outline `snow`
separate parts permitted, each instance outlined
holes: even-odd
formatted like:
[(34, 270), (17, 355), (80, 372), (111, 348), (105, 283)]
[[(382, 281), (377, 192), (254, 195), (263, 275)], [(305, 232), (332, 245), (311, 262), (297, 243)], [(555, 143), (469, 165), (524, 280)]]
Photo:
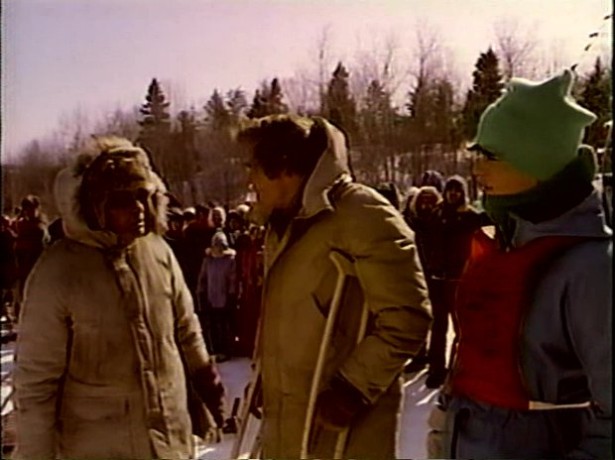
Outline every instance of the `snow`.
[[(422, 371), (418, 373), (406, 375), (404, 386), (404, 399), (400, 433), (398, 458), (405, 458), (422, 459), (427, 458), (426, 450), (427, 420), (433, 404), (437, 396), (437, 390), (432, 390), (425, 387), (426, 372)], [(249, 379), (250, 370), (248, 359), (237, 359), (218, 364), (222, 380), (227, 388), (228, 394), (227, 405), (230, 411), (234, 398), (243, 396), (244, 389)], [(225, 435), (221, 443), (201, 446), (198, 452), (200, 460), (229, 459), (235, 435)]]
[[(426, 451), (427, 419), (437, 395), (437, 390), (427, 389), (424, 384), (426, 372), (422, 371), (418, 373), (406, 375), (404, 386), (404, 399), (400, 433), (398, 458), (405, 458), (422, 459), (427, 458)], [(218, 364), (221, 377), (227, 389), (227, 406), (230, 412), (235, 397), (242, 397), (246, 385), (250, 378), (250, 361), (244, 358), (231, 360)], [(211, 444), (198, 446), (198, 458), (202, 460), (211, 460), (229, 459), (231, 450), (236, 436), (226, 434), (220, 443)], [(14, 343), (2, 346), (2, 404), (9, 395), (10, 387), (10, 372), (12, 365), (14, 350)], [(3, 414), (13, 409), (10, 400), (4, 409)], [(251, 422), (250, 431), (254, 433), (258, 426)]]

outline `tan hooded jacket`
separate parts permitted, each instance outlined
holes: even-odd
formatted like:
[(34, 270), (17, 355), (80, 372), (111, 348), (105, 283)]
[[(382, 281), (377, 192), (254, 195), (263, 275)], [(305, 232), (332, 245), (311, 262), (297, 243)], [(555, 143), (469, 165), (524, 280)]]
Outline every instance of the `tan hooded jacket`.
[[(55, 193), (67, 237), (57, 242), (42, 255), (28, 280), (21, 318), (14, 377), (17, 418), (17, 446), (14, 458), (39, 460), (57, 458), (86, 459), (174, 459), (189, 458), (192, 452), (191, 424), (186, 403), (186, 385), (180, 352), (192, 375), (210, 364), (192, 302), (176, 259), (160, 235), (152, 233), (138, 239), (126, 249), (117, 250), (115, 234), (103, 231), (91, 231), (80, 216), (76, 196), (82, 178), (71, 168), (58, 174)], [(154, 176), (158, 194), (164, 193), (164, 185)], [(158, 209), (158, 218), (163, 218), (162, 209)]]
[[(340, 131), (326, 122), (329, 144), (305, 186), (301, 209), (280, 239), (271, 229), (266, 234), (265, 257), (266, 272), (263, 291), (263, 310), (256, 357), (261, 360), (264, 410), (263, 449), (264, 458), (299, 458), (303, 428), (313, 372), (326, 319), (324, 314), (332, 300), (337, 273), (328, 255), (333, 250), (338, 250), (353, 260), (370, 313), (368, 335), (358, 346), (349, 348), (343, 337), (336, 338), (323, 380), (325, 384), (337, 371), (372, 404), (371, 408), (355, 420), (351, 428), (344, 458), (394, 458), (401, 401), (400, 375), (405, 361), (419, 350), (428, 332), (431, 316), (426, 287), (412, 233), (399, 213), (376, 191), (351, 181), (344, 138)], [(351, 303), (342, 309), (360, 310), (359, 295), (351, 293), (345, 297)]]

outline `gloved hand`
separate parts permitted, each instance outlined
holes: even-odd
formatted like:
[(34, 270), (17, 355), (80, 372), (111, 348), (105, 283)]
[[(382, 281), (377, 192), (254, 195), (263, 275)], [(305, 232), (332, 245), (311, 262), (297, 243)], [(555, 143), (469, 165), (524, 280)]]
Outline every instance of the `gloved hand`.
[(196, 371), (192, 377), (193, 387), (211, 414), (219, 430), (223, 428), (226, 416), (225, 411), (225, 399), (226, 391), (221, 381), (218, 373), (213, 363), (210, 363)]
[(361, 393), (341, 376), (337, 376), (332, 379), (329, 387), (320, 394), (317, 399), (315, 411), (315, 424), (332, 431), (341, 431), (350, 425), (355, 416), (364, 410), (369, 407), (369, 403)]
[(222, 428), (216, 427), (211, 427), (206, 435), (204, 439), (205, 444), (220, 443), (222, 440), (222, 432), (223, 434)]

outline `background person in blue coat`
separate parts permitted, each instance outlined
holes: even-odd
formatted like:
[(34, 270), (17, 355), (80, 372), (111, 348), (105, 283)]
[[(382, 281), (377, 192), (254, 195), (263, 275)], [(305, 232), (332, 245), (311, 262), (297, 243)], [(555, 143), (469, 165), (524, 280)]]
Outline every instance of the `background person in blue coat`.
[(470, 148), (478, 154), (474, 172), (484, 192), (484, 207), (497, 226), (496, 240), (479, 231), (473, 243), (470, 261), (461, 279), (455, 307), (460, 331), (454, 366), (439, 403), (429, 419), (432, 429), (428, 442), (430, 458), (612, 458), (612, 232), (605, 224), (599, 196), (592, 183), (597, 168), (592, 148), (580, 145), (585, 127), (597, 117), (575, 103), (570, 93), (574, 74), (567, 71), (542, 83), (513, 78), (505, 94), (485, 110), (480, 119), (476, 143)]

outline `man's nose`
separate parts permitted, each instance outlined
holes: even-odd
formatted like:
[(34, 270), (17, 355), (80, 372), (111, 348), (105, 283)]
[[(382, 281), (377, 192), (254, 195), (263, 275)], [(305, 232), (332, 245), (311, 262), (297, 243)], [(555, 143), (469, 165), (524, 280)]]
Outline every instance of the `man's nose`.
[(145, 211), (146, 207), (144, 203), (140, 200), (134, 200), (133, 204), (132, 209), (135, 213), (141, 213)]

